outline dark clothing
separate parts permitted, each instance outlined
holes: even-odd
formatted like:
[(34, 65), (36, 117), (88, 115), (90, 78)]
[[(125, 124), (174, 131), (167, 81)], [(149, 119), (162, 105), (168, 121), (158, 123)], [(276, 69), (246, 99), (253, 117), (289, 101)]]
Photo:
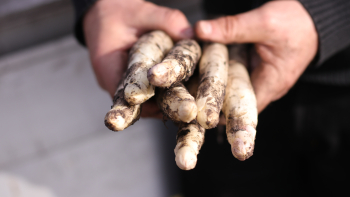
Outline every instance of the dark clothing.
[[(350, 23), (350, 0), (300, 0), (313, 19), (319, 38), (319, 47), (317, 55), (312, 63), (294, 87), (281, 99), (272, 103), (259, 115), (255, 148), (253, 156), (244, 162), (239, 161), (232, 156), (231, 149), (223, 133), (223, 143), (218, 143), (217, 139), (219, 131), (215, 130), (207, 130), (205, 142), (199, 154), (196, 169), (189, 171), (183, 171), (183, 185), (185, 196), (194, 197), (211, 196), (215, 197), (242, 196), (246, 197), (253, 196), (336, 196), (347, 190), (347, 178), (350, 174), (346, 157), (350, 149)], [(261, 5), (267, 1), (259, 0), (233, 1), (223, 0), (205, 0), (202, 5), (209, 14), (229, 15), (244, 12)], [(77, 23), (75, 31), (78, 40), (84, 44), (83, 32), (81, 26), (82, 17), (95, 0), (73, 0), (77, 13)]]
[(254, 155), (246, 161), (240, 161), (232, 156), (231, 147), (223, 135), (224, 143), (218, 143), (218, 132), (214, 130), (206, 130), (205, 142), (199, 154), (196, 168), (190, 171), (182, 171), (184, 193), (186, 197), (250, 197), (263, 196), (272, 197), (276, 196), (280, 197), (295, 196), (305, 197), (322, 196), (338, 196), (347, 192), (348, 178), (350, 174), (350, 163), (347, 157), (350, 151), (350, 86), (339, 87), (311, 84), (299, 81), (286, 96), (270, 105), (259, 115)]
[(83, 30), (83, 25), (82, 27), (83, 22), (83, 18), (86, 13), (93, 5), (97, 0), (72, 0), (75, 10), (75, 21), (76, 19), (74, 30), (75, 36), (79, 42), (80, 43), (84, 45), (85, 45), (85, 40)]

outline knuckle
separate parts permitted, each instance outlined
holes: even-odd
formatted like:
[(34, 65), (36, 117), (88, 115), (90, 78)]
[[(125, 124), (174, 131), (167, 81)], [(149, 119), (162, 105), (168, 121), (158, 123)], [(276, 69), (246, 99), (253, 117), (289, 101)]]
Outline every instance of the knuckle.
[(180, 20), (185, 19), (185, 16), (180, 10), (176, 9), (170, 9), (166, 8), (164, 12), (164, 18), (171, 22), (177, 20), (182, 19)]
[(237, 19), (235, 17), (225, 16), (227, 17), (222, 17), (219, 22), (220, 24), (223, 39), (225, 40), (223, 41), (229, 42), (233, 38), (237, 36), (237, 31), (235, 31), (235, 27), (237, 23)]
[(263, 11), (261, 13), (261, 23), (263, 28), (269, 31), (269, 32), (274, 30), (274, 27), (276, 27), (277, 23), (276, 19), (271, 12)]

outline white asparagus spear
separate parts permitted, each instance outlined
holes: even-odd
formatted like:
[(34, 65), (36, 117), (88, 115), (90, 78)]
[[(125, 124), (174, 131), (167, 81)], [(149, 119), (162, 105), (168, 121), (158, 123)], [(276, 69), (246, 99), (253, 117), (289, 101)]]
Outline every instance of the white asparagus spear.
[(140, 104), (144, 102), (154, 95), (154, 91), (155, 87), (149, 83), (147, 77), (147, 73), (150, 68), (161, 61), (163, 58), (172, 47), (173, 43), (170, 37), (162, 31), (154, 31), (140, 37), (138, 41), (134, 44), (130, 51), (129, 55), (129, 59), (128, 68), (126, 72), (126, 78), (124, 82), (124, 92), (126, 101), (132, 105)]
[(219, 122), (220, 113), (223, 103), (227, 81), (228, 55), (228, 50), (226, 46), (222, 44), (216, 43), (210, 43), (205, 46), (201, 60), (199, 66), (200, 79), (200, 83), (197, 94), (196, 101), (198, 113), (197, 116), (197, 120), (200, 125), (206, 129), (210, 129), (216, 127)]
[(170, 51), (161, 63), (157, 64), (151, 68), (148, 72), (147, 76), (150, 83), (155, 86), (160, 87), (169, 87), (174, 84), (183, 80), (187, 80), (192, 75), (196, 65), (201, 55), (201, 51), (200, 47), (196, 41), (189, 39), (185, 40), (180, 40)]
[(161, 89), (157, 98), (157, 102), (159, 106), (164, 113), (168, 117), (175, 122), (184, 122), (188, 123), (195, 119), (197, 114), (197, 108), (194, 97), (189, 93), (182, 83), (178, 83), (167, 89)]
[(205, 129), (199, 125), (196, 121), (192, 121), (191, 123), (182, 123), (180, 124), (176, 139), (177, 139), (177, 144), (174, 150), (175, 154), (175, 160), (178, 167), (183, 170), (189, 170), (193, 169), (196, 165), (197, 161), (197, 156), (201, 147), (204, 143)]
[(253, 154), (255, 137), (256, 135), (257, 117), (258, 115), (256, 98), (251, 84), (249, 75), (245, 66), (246, 65), (245, 52), (245, 45), (233, 45), (230, 49), (229, 65), (228, 72), (228, 80), (226, 90), (226, 94), (222, 110), (226, 118), (226, 131), (228, 140), (231, 145), (231, 149), (234, 156), (241, 161), (248, 159)]
[(134, 123), (140, 118), (141, 106), (142, 105), (130, 105), (124, 98), (124, 91), (122, 82), (121, 81), (114, 96), (112, 109), (106, 114), (105, 119), (105, 125), (111, 130), (115, 131), (119, 131), (123, 130)]

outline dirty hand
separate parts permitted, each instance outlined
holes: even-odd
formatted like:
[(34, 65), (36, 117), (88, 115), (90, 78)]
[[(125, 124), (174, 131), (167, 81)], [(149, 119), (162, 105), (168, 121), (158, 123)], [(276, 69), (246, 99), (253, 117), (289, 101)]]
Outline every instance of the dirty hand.
[(196, 24), (195, 30), (198, 37), (203, 40), (212, 41), (228, 44), (231, 43), (254, 43), (256, 51), (259, 56), (259, 60), (251, 75), (251, 79), (257, 99), (258, 111), (261, 112), (269, 103), (278, 99), (285, 95), (294, 84), (315, 56), (318, 48), (318, 37), (315, 27), (311, 18), (300, 2), (296, 1), (271, 1), (256, 9), (238, 15), (222, 17), (214, 20), (200, 21)]
[[(162, 30), (172, 37), (173, 40), (178, 40), (186, 38), (191, 38), (193, 35), (191, 27), (184, 14), (177, 10), (163, 7), (141, 0), (102, 0), (96, 2), (86, 15), (83, 24), (86, 43), (89, 50), (90, 57), (97, 80), (100, 86), (108, 92), (113, 97), (118, 83), (126, 69), (128, 56), (128, 49), (137, 41), (138, 37), (150, 30)], [(161, 117), (159, 109), (154, 102), (147, 102), (143, 105), (142, 116), (156, 116)]]

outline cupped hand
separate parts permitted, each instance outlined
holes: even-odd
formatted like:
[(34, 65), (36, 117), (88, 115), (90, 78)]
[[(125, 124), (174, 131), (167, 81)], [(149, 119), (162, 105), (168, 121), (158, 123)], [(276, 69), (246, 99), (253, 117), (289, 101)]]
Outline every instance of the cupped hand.
[(256, 51), (260, 58), (256, 66), (251, 74), (251, 80), (257, 99), (258, 112), (261, 112), (269, 103), (278, 99), (285, 95), (288, 91), (296, 82), (300, 76), (316, 55), (318, 44), (318, 38), (316, 30), (312, 20), (310, 16), (300, 2), (296, 1), (271, 1), (256, 9), (238, 15), (222, 17), (214, 20), (200, 21), (196, 24), (195, 30), (198, 37), (203, 40), (223, 43), (227, 44), (234, 43), (254, 43)]
[[(182, 12), (172, 9), (163, 7), (141, 0), (101, 0), (96, 2), (84, 17), (84, 31), (86, 43), (89, 50), (90, 57), (97, 80), (100, 86), (105, 90), (113, 97), (118, 83), (121, 79), (127, 67), (128, 51), (141, 35), (152, 30), (164, 30), (174, 41), (193, 37), (191, 26)], [(143, 106), (142, 114), (141, 115), (145, 117), (152, 116), (160, 117), (159, 110), (155, 104), (151, 102), (146, 102)]]

